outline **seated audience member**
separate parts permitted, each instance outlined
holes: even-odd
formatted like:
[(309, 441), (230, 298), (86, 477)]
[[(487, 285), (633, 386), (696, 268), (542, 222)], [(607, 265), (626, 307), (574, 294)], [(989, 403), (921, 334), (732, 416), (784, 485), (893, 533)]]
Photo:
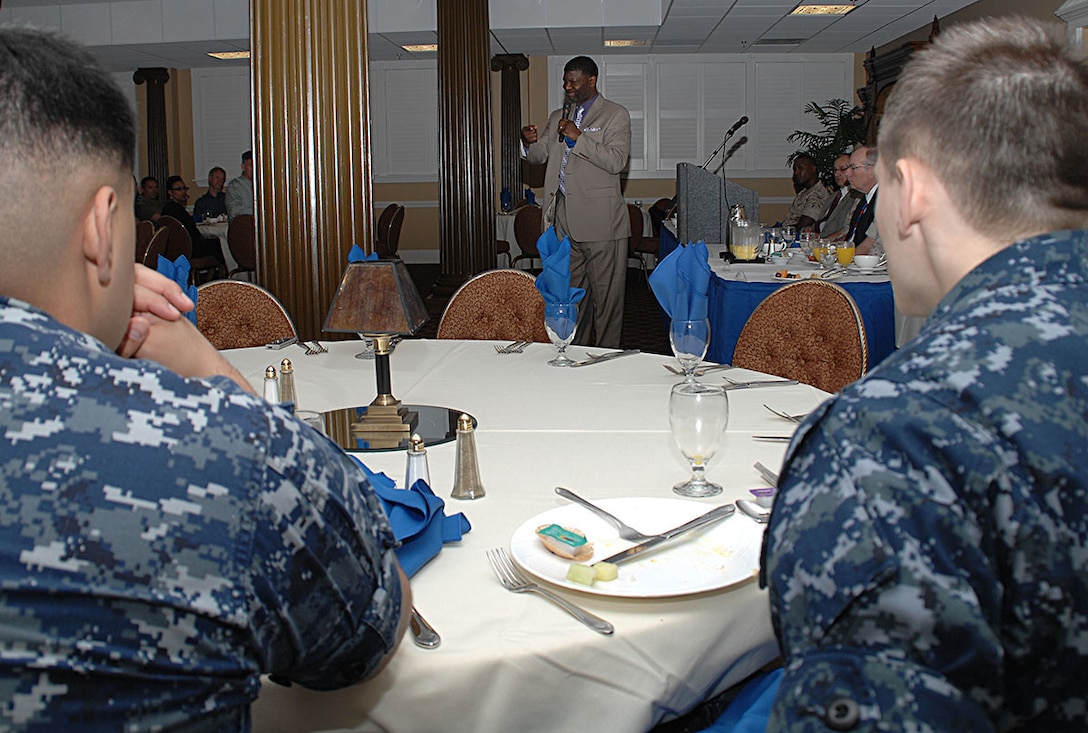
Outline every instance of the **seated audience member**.
[(254, 165), (252, 151), (246, 151), (242, 156), (242, 173), (227, 184), (226, 191), (226, 206), (229, 219), (232, 220), (237, 216), (244, 214), (254, 215), (255, 197), (253, 181), (254, 171)]
[(816, 162), (810, 155), (802, 154), (796, 157), (793, 163), (793, 171), (792, 180), (797, 193), (783, 222), (783, 226), (793, 226), (800, 230), (812, 228), (823, 213), (830, 196), (825, 186), (820, 182)]
[(1088, 149), (1083, 138), (1088, 109), (1088, 61), (1066, 48), (1065, 29), (1024, 18), (1006, 18), (954, 26), (912, 57), (887, 103), (879, 131), (879, 220), (897, 305), (909, 315), (931, 314), (917, 337), (860, 380), (828, 400), (799, 428), (787, 455), (765, 542), (763, 579), (769, 587), (773, 620), (786, 666), (767, 730), (1088, 731), (1088, 478), (1088, 388), (1084, 357), (1088, 346)]
[(848, 177), (850, 162), (850, 154), (843, 154), (834, 160), (834, 176), (838, 189), (829, 202), (817, 224), (817, 229), (822, 237), (840, 240), (844, 238), (852, 216), (861, 198), (861, 194), (849, 186)]
[(138, 221), (157, 221), (161, 213), (163, 203), (160, 197), (160, 186), (158, 180), (153, 176), (145, 176), (140, 183), (140, 188), (135, 200), (135, 216)]
[[(0, 707), (0, 729), (18, 731), (135, 730), (246, 731), (262, 673), (319, 690), (347, 686), (373, 675), (394, 652), (403, 631), (411, 596), (393, 552), (394, 538), (379, 502), (356, 463), (288, 411), (263, 401), (179, 311), (194, 307), (175, 284), (133, 262), (132, 175), (135, 129), (127, 98), (90, 54), (52, 33), (3, 27), (0, 31), (0, 148), (0, 213), (6, 222), (0, 247), (0, 446), (0, 680), (6, 704)], [(65, 203), (45, 219), (20, 217), (37, 191), (66, 189)]]
[(226, 265), (221, 243), (218, 238), (205, 238), (199, 231), (193, 218), (188, 212), (186, 206), (188, 199), (188, 187), (183, 178), (175, 175), (168, 178), (166, 185), (167, 195), (167, 200), (162, 209), (162, 215), (173, 217), (181, 223), (189, 234), (192, 242), (192, 259), (208, 256), (212, 256), (220, 261), (225, 269)]
[(863, 197), (851, 216), (850, 225), (842, 239), (854, 242), (857, 254), (883, 254), (878, 225), (875, 215), (879, 187), (875, 172), (879, 153), (877, 146), (858, 146), (851, 154), (849, 169), (847, 177), (851, 187)]
[(196, 222), (227, 215), (226, 196), (224, 189), (226, 178), (226, 171), (220, 167), (213, 167), (208, 174), (208, 189), (206, 193), (199, 197), (194, 204), (193, 211), (193, 217)]

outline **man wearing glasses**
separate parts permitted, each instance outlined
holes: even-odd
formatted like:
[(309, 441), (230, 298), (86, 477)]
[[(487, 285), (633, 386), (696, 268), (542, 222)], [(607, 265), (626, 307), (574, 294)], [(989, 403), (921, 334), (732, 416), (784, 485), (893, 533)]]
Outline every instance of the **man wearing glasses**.
[(862, 201), (853, 214), (851, 224), (844, 238), (853, 242), (856, 248), (856, 254), (882, 254), (883, 251), (875, 218), (878, 185), (875, 173), (875, 167), (878, 157), (877, 147), (863, 145), (855, 149), (849, 158), (850, 164), (847, 173), (847, 178), (852, 188), (864, 197)]
[(818, 222), (818, 226), (821, 236), (826, 238), (840, 240), (844, 237), (853, 213), (862, 197), (860, 193), (851, 188), (848, 181), (848, 174), (850, 170), (850, 154), (843, 154), (834, 160), (834, 177), (839, 189), (831, 200), (824, 214)]

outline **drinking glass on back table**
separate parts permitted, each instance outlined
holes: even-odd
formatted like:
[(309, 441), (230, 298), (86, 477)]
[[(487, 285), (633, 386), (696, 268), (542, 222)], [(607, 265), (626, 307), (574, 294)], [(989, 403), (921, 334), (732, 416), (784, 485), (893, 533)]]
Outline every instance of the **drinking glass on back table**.
[(565, 349), (571, 342), (575, 335), (577, 316), (577, 304), (571, 303), (567, 304), (545, 304), (545, 328), (550, 339), (557, 348), (557, 356), (546, 364), (551, 366), (566, 367), (576, 363), (565, 355)]

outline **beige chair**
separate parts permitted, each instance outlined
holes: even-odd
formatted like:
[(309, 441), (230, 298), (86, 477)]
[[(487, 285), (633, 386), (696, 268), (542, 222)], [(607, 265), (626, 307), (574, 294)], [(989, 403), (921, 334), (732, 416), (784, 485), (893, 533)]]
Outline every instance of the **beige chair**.
[(543, 232), (542, 221), (542, 210), (540, 206), (535, 204), (522, 206), (515, 216), (514, 226), (516, 242), (522, 253), (512, 259), (511, 267), (516, 267), (519, 260), (528, 259), (530, 268), (534, 259), (540, 260), (541, 256), (537, 248), (537, 242)]
[(733, 365), (797, 380), (834, 393), (863, 376), (867, 368), (867, 338), (862, 317), (853, 298), (839, 285), (819, 280), (806, 280), (785, 286), (773, 292), (752, 313), (738, 337), (732, 361)]
[(501, 340), (510, 341), (523, 340), (546, 343), (550, 341), (544, 326), (544, 300), (535, 285), (535, 276), (522, 271), (510, 269), (496, 269), (479, 274), (465, 282), (454, 294), (447, 305), (438, 327), (437, 339)]
[(282, 305), (270, 292), (253, 283), (229, 279), (212, 281), (197, 287), (197, 327), (217, 349), (227, 349), (260, 346), (285, 337), (297, 336), (297, 331), (291, 318)]

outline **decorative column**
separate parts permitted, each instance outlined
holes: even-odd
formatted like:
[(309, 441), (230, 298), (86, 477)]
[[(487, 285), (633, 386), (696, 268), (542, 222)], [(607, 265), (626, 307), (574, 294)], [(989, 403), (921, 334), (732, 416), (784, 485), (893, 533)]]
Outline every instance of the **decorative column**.
[(434, 289), (441, 294), (450, 293), (470, 276), (495, 267), (496, 257), (493, 160), (489, 64), (489, 0), (437, 0), (439, 106), (439, 224), (441, 273)]
[[(137, 68), (132, 79), (137, 86), (146, 83), (146, 123), (147, 145), (147, 165), (148, 175), (155, 176), (163, 188), (169, 175), (165, 91), (164, 87), (170, 78), (167, 68)], [(166, 200), (165, 187), (160, 191), (160, 200)]]
[(520, 130), (522, 126), (520, 80), (520, 73), (529, 68), (529, 59), (523, 54), (500, 54), (491, 58), (491, 71), (501, 73), (500, 148), (501, 164), (501, 188), (509, 190), (512, 195), (512, 205), (514, 209), (524, 201), (524, 188), (522, 179), (520, 149)]
[(333, 339), (321, 330), (353, 243), (373, 251), (372, 199), (368, 101), (367, 0), (251, 0), (251, 80), (253, 104), (253, 140), (258, 251), (257, 268), (259, 281), (279, 298), (294, 319), (302, 339)]

